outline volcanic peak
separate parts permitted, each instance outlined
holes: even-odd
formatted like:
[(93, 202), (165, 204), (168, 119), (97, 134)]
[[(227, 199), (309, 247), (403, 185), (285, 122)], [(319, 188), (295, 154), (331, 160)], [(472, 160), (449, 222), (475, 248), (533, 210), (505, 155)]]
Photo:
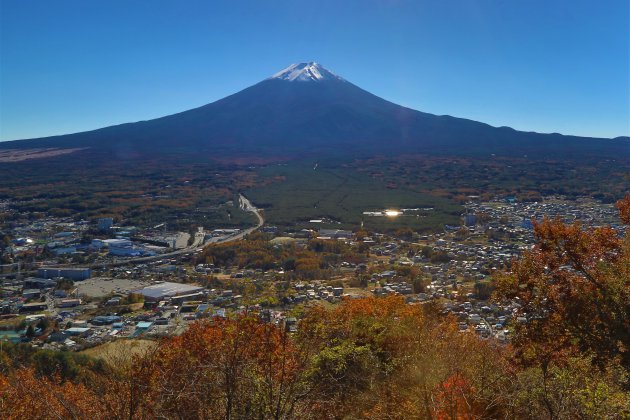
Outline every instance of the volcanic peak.
[(302, 82), (319, 82), (327, 80), (343, 80), (342, 78), (329, 71), (319, 64), (315, 62), (305, 62), (293, 64), (270, 77), (270, 79), (278, 79), (293, 82), (293, 81)]

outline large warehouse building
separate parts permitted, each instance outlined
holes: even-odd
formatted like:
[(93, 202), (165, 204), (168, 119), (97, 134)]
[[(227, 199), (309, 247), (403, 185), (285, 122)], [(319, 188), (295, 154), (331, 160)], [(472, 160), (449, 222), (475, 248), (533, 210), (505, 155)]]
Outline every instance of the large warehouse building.
[(91, 272), (90, 268), (68, 268), (46, 267), (42, 267), (37, 270), (37, 277), (46, 279), (50, 279), (54, 278), (59, 277), (65, 278), (77, 281), (88, 279), (91, 277)]
[(189, 295), (197, 293), (201, 293), (205, 288), (198, 286), (178, 283), (164, 282), (145, 287), (145, 288), (134, 291), (134, 293), (140, 294), (144, 296), (145, 300), (155, 302), (178, 296)]

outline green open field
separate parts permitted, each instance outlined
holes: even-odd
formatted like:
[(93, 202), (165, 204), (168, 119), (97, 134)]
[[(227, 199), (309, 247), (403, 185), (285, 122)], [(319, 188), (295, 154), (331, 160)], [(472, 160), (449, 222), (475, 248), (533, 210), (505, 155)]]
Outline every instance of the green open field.
[[(383, 230), (407, 227), (417, 230), (441, 229), (444, 223), (457, 224), (463, 208), (446, 199), (400, 188), (390, 189), (385, 183), (371, 178), (351, 168), (333, 164), (315, 166), (313, 162), (302, 161), (266, 167), (258, 169), (259, 176), (266, 178), (273, 178), (277, 181), (265, 186), (250, 189), (244, 192), (255, 205), (264, 209), (267, 223), (285, 227), (338, 227), (349, 228), (358, 227), (362, 220), (367, 228)], [(383, 217), (364, 217), (362, 213), (366, 211), (377, 211), (389, 208), (430, 208), (434, 210), (422, 212), (421, 216), (389, 218)], [(309, 219), (328, 218), (341, 223), (332, 225), (310, 224)]]

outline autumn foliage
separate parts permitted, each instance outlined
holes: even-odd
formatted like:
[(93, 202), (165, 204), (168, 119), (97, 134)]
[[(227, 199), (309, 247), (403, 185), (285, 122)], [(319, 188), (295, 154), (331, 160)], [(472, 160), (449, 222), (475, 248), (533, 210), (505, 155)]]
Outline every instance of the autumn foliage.
[[(391, 415), (400, 419), (412, 413), (417, 417), (434, 417), (444, 410), (442, 398), (451, 378), (457, 376), (474, 383), (477, 367), (485, 367), (486, 352), (494, 351), (472, 336), (459, 334), (449, 321), (441, 320), (420, 306), (406, 305), (401, 297), (347, 300), (332, 310), (316, 308), (306, 314), (297, 334), (289, 334), (280, 326), (260, 322), (255, 315), (243, 315), (234, 319), (218, 319), (194, 323), (183, 335), (162, 341), (155, 350), (133, 360), (130, 366), (112, 366), (111, 370), (93, 377), (88, 381), (63, 379), (57, 375), (40, 376), (31, 368), (11, 369), (1, 377), (0, 391), (3, 414), (8, 418), (24, 418), (25, 413), (37, 418), (156, 418), (336, 418), (346, 416), (381, 418)], [(485, 396), (469, 387), (462, 391), (470, 405), (459, 405), (449, 411), (465, 415), (496, 411)]]
[(259, 233), (253, 233), (244, 240), (226, 243), (213, 244), (205, 249), (200, 261), (222, 267), (234, 266), (241, 268), (270, 270), (268, 269), (283, 269), (288, 271), (296, 278), (324, 278), (330, 275), (329, 270), (334, 266), (344, 261), (359, 263), (365, 261), (365, 255), (359, 252), (358, 247), (349, 245), (339, 241), (312, 239), (305, 244), (287, 244), (283, 245), (271, 243), (266, 235)]
[(630, 243), (628, 225), (630, 221), (630, 195), (618, 203), (621, 218), (626, 225), (626, 235), (622, 237), (610, 227), (586, 228), (579, 223), (567, 225), (558, 220), (545, 220), (535, 224), (536, 246), (520, 260), (515, 262), (510, 273), (501, 277), (498, 286), (499, 297), (517, 299), (522, 305), (518, 313), (527, 318), (528, 322), (519, 326), (515, 344), (521, 357), (525, 361), (548, 363), (570, 355), (588, 354), (601, 368), (617, 358), (627, 370), (630, 366), (630, 317)]
[[(288, 333), (282, 324), (262, 323), (256, 314), (246, 313), (227, 319), (217, 318), (194, 323), (182, 335), (162, 340), (152, 351), (103, 368), (89, 362), (72, 376), (63, 370), (36, 370), (28, 358), (10, 361), (5, 350), (0, 356), (0, 412), (3, 418), (78, 418), (111, 419), (125, 418), (326, 419), (349, 418), (386, 419), (510, 419), (514, 418), (589, 419), (627, 418), (630, 414), (630, 399), (628, 395), (628, 321), (629, 239), (608, 227), (587, 229), (578, 224), (567, 226), (558, 221), (545, 220), (535, 226), (538, 244), (497, 281), (497, 299), (520, 303), (517, 315), (527, 322), (516, 325), (512, 345), (502, 345), (458, 330), (455, 320), (440, 314), (441, 307), (434, 303), (408, 306), (402, 297), (348, 299), (330, 309), (319, 305), (305, 311), (296, 333)], [(630, 196), (618, 204), (623, 223), (630, 224)], [(323, 252), (315, 241), (308, 252)]]
[(299, 372), (303, 364), (302, 354), (285, 332), (273, 325), (260, 323), (255, 317), (245, 316), (235, 320), (216, 319), (214, 323), (200, 322), (193, 325), (185, 334), (163, 343), (151, 358), (144, 359), (134, 367), (133, 373), (141, 384), (143, 411), (151, 416), (163, 416), (179, 418), (287, 418), (295, 409), (295, 404), (300, 391)]
[(210, 418), (243, 419), (247, 418), (304, 419), (363, 418), (475, 419), (488, 418), (545, 418), (545, 397), (557, 413), (561, 409), (590, 418), (604, 418), (622, 410), (627, 400), (611, 378), (602, 376), (578, 360), (569, 370), (555, 366), (550, 369), (545, 380), (536, 368), (523, 368), (513, 364), (509, 347), (497, 347), (470, 334), (460, 334), (451, 319), (441, 319), (430, 306), (407, 305), (398, 297), (347, 300), (331, 310), (316, 308), (306, 313), (297, 334), (289, 334), (279, 326), (261, 323), (257, 317), (246, 314), (234, 319), (220, 319), (194, 323), (183, 335), (161, 341), (156, 349), (125, 364), (113, 364), (108, 371), (90, 376), (88, 381), (64, 379), (58, 375), (42, 375), (27, 367), (11, 369), (0, 375), (0, 406), (4, 418)]

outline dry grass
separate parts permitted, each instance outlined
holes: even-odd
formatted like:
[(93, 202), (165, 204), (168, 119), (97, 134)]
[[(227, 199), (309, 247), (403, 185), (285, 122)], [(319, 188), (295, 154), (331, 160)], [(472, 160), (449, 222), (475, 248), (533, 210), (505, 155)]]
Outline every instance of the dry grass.
[(128, 366), (136, 356), (142, 356), (155, 349), (158, 343), (156, 341), (140, 339), (120, 339), (109, 342), (85, 350), (80, 353), (96, 358), (102, 359), (112, 366)]

